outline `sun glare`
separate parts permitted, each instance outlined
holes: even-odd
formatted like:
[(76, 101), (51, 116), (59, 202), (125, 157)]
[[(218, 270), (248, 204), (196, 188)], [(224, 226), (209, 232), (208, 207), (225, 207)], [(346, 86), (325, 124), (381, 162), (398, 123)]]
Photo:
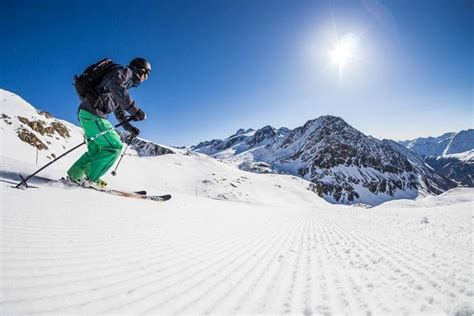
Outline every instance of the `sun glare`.
[(349, 33), (337, 39), (337, 41), (329, 52), (330, 59), (332, 64), (338, 67), (340, 73), (341, 75), (342, 69), (346, 67), (348, 63), (356, 57), (357, 52), (359, 48), (359, 39), (355, 34)]

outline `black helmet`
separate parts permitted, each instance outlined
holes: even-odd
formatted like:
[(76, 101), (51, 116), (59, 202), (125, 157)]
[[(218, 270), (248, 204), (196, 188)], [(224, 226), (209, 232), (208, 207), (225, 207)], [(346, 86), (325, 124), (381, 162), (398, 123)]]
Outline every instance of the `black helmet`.
[(137, 57), (132, 60), (129, 64), (129, 68), (131, 69), (133, 73), (137, 75), (138, 77), (144, 74), (148, 77), (151, 71), (151, 65), (147, 60), (143, 58)]

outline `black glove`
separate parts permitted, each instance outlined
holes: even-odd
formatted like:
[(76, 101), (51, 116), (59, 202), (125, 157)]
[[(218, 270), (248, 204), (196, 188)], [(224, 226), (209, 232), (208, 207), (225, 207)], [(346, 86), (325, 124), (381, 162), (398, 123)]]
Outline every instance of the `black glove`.
[(145, 119), (146, 117), (146, 115), (144, 111), (140, 109), (135, 113), (137, 114), (133, 115), (132, 120), (135, 121), (141, 121)]
[(140, 130), (137, 128), (132, 126), (128, 131), (129, 131), (132, 138), (133, 138), (137, 137), (140, 133)]

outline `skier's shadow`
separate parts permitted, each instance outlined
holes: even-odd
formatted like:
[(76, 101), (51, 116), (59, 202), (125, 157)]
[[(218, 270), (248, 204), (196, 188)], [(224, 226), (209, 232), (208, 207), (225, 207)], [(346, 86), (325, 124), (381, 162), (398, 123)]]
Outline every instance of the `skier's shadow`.
[[(1, 182), (17, 186), (21, 181), (20, 174), (18, 173), (6, 171), (0, 171), (0, 182)], [(47, 181), (43, 180), (43, 182), (41, 176), (40, 178), (35, 176), (28, 180), (28, 183), (33, 183), (38, 184)]]
[(9, 184), (16, 185), (19, 183), (17, 182), (10, 181), (8, 180), (0, 179), (0, 183), (1, 182)]
[(6, 171), (0, 171), (0, 177), (3, 179), (0, 179), (1, 182), (3, 182), (11, 184), (17, 184), (12, 181), (16, 181), (20, 182), (21, 180), (20, 175), (17, 173)]

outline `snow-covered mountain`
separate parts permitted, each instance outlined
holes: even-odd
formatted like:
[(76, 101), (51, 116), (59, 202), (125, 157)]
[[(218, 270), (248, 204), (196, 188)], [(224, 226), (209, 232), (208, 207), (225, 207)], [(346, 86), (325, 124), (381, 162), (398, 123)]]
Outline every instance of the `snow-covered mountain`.
[[(227, 139), (201, 143), (193, 148), (195, 152), (207, 154), (248, 171), (260, 173), (284, 173), (298, 176), (308, 181), (302, 185), (329, 201), (339, 203), (361, 203), (376, 205), (393, 198), (414, 198), (428, 194), (439, 194), (454, 185), (436, 174), (411, 152), (395, 142), (378, 140), (364, 135), (339, 118), (330, 116), (325, 116), (309, 121), (303, 126), (292, 130), (267, 126), (257, 130), (241, 129)], [(2, 118), (0, 122), (2, 145), (2, 156), (42, 165), (83, 141), (81, 129), (73, 124), (53, 118), (50, 114), (37, 110), (18, 96), (5, 90), (0, 90), (0, 114)], [(187, 151), (160, 145), (139, 138), (134, 139), (126, 155), (150, 157), (179, 152), (188, 155)], [(77, 159), (84, 150), (77, 150), (68, 156), (68, 161)], [(128, 133), (121, 133), (124, 141), (128, 140)], [(67, 170), (66, 162), (58, 164)], [(229, 196), (238, 197), (238, 191)], [(208, 179), (201, 179), (207, 183), (213, 183)], [(218, 192), (215, 196), (225, 196)]]
[(474, 129), (469, 129), (454, 133), (446, 133), (438, 137), (418, 138), (413, 140), (399, 142), (419, 156), (439, 174), (462, 185), (469, 186), (473, 186), (474, 172), (474, 168), (472, 158), (472, 153), (474, 150)]
[(462, 153), (470, 150), (474, 150), (474, 129), (470, 129), (466, 130), (463, 130), (457, 133), (448, 144), (447, 148), (443, 151), (443, 155), (448, 155)]
[[(83, 142), (83, 133), (81, 128), (66, 121), (54, 118), (51, 114), (45, 111), (38, 110), (26, 101), (14, 93), (0, 89), (0, 128), (1, 134), (0, 141), (3, 156), (41, 164), (52, 160), (69, 149)], [(140, 138), (135, 138), (132, 142), (129, 150), (134, 151), (141, 156), (153, 156), (174, 153), (173, 149), (168, 147), (156, 144)], [(123, 141), (129, 142), (129, 134), (126, 132), (120, 132)], [(77, 156), (82, 150), (78, 150), (70, 155)]]
[[(18, 180), (18, 173), (29, 174), (45, 162), (82, 141), (81, 129), (68, 122), (47, 118), (14, 94), (2, 91), (0, 130), (0, 213), (2, 254), (0, 260), (0, 315), (50, 314), (57, 315), (217, 314), (263, 314), (348, 315), (377, 314), (469, 315), (473, 314), (472, 231), (473, 188), (457, 188), (436, 196), (420, 197), (416, 200), (393, 200), (370, 209), (367, 205), (341, 205), (328, 203), (309, 190), (310, 181), (290, 175), (249, 173), (200, 153), (172, 148), (175, 154), (151, 155), (157, 147), (147, 141), (136, 150), (129, 150), (116, 176), (105, 175), (105, 179), (113, 188), (127, 190), (145, 189), (151, 194), (171, 193), (174, 198), (163, 203), (116, 196), (78, 187), (68, 187), (34, 178), (29, 183), (38, 187), (25, 190), (11, 188)], [(40, 175), (52, 179), (59, 178), (83, 150), (79, 149), (42, 171)], [(49, 147), (41, 150), (17, 136), (23, 127)], [(388, 142), (386, 146), (392, 146), (411, 160), (420, 159), (409, 150)], [(70, 135), (62, 138), (58, 131), (49, 129), (55, 122), (65, 125)], [(248, 155), (265, 147), (257, 146), (242, 153)], [(33, 127), (20, 121), (19, 117), (26, 117)], [(272, 164), (255, 162), (261, 169)], [(307, 132), (316, 132), (312, 122)], [(36, 150), (41, 160), (35, 165)]]
[[(53, 315), (285, 315), (387, 315), (469, 315), (473, 314), (472, 230), (473, 188), (454, 189), (446, 193), (417, 200), (390, 201), (369, 210), (362, 207), (328, 204), (309, 191), (284, 186), (292, 183), (288, 176), (245, 173), (237, 169), (201, 155), (188, 156), (177, 154), (152, 157), (131, 157), (123, 166), (129, 180), (124, 184), (129, 190), (143, 184), (154, 194), (166, 189), (174, 197), (165, 203), (125, 198), (85, 189), (74, 189), (34, 183), (40, 189), (16, 190), (0, 175), (1, 234), (0, 315)], [(259, 199), (242, 202), (211, 199), (185, 190), (193, 180), (207, 173), (220, 181), (225, 177), (245, 196)], [(159, 176), (137, 180), (130, 176), (144, 172)], [(220, 185), (209, 177), (209, 194)], [(10, 168), (23, 168), (17, 161)]]
[(217, 154), (221, 157), (235, 155), (246, 151), (273, 143), (278, 139), (287, 135), (291, 131), (287, 128), (276, 129), (271, 126), (266, 126), (258, 130), (248, 129), (240, 129), (234, 134), (225, 139), (215, 139), (211, 141), (205, 141), (191, 147), (194, 151), (213, 156)]
[[(135, 138), (126, 152), (115, 177), (108, 173), (103, 178), (114, 188), (128, 190), (146, 189), (150, 192), (157, 190), (161, 193), (185, 194), (219, 200), (237, 201), (249, 203), (295, 203), (306, 200), (316, 203), (327, 203), (308, 190), (310, 182), (290, 176), (250, 174), (204, 155), (151, 142), (140, 138)], [(28, 175), (68, 150), (83, 142), (82, 129), (68, 122), (56, 119), (48, 113), (38, 110), (17, 95), (0, 89), (0, 176), (8, 177), (13, 181), (18, 181), (18, 174)], [(55, 179), (65, 176), (67, 170), (86, 150), (84, 145), (40, 172), (39, 176)], [(119, 132), (126, 143), (129, 139), (129, 133)], [(23, 133), (29, 137), (22, 137)]]
[(451, 154), (435, 157), (426, 157), (425, 162), (436, 170), (436, 172), (444, 176), (445, 177), (453, 180), (464, 186), (474, 187), (474, 150), (470, 150), (459, 154)]
[(25, 161), (43, 163), (53, 159), (62, 153), (83, 141), (81, 129), (74, 125), (66, 121), (56, 119), (47, 112), (41, 111), (36, 109), (27, 102), (17, 95), (8, 91), (0, 89), (0, 130), (1, 134), (0, 141), (1, 155), (21, 159)]
[(174, 154), (175, 152), (173, 148), (155, 143), (138, 137), (131, 139), (130, 134), (124, 131), (119, 131), (119, 135), (121, 136), (122, 141), (126, 144), (130, 143), (130, 148), (136, 152), (138, 156), (146, 157), (149, 156), (156, 156), (168, 154)]
[[(242, 168), (251, 171), (258, 171), (262, 169), (266, 172), (272, 171), (297, 175), (313, 183), (312, 189), (319, 195), (331, 202), (378, 204), (391, 199), (402, 198), (413, 198), (421, 194), (438, 194), (454, 186), (452, 182), (438, 175), (419, 158), (411, 152), (396, 142), (388, 140), (380, 140), (365, 135), (348, 124), (343, 119), (332, 116), (324, 116), (309, 121), (294, 130), (276, 129), (270, 126), (245, 134), (234, 135), (226, 139), (203, 142), (192, 148), (196, 151), (209, 154), (217, 158), (237, 164)], [(262, 168), (255, 168), (260, 164)]]
[(451, 154), (462, 153), (474, 149), (474, 129), (468, 129), (456, 133), (450, 132), (437, 137), (417, 138), (412, 140), (400, 141), (400, 144), (410, 149), (423, 158), (430, 157), (434, 157)]

